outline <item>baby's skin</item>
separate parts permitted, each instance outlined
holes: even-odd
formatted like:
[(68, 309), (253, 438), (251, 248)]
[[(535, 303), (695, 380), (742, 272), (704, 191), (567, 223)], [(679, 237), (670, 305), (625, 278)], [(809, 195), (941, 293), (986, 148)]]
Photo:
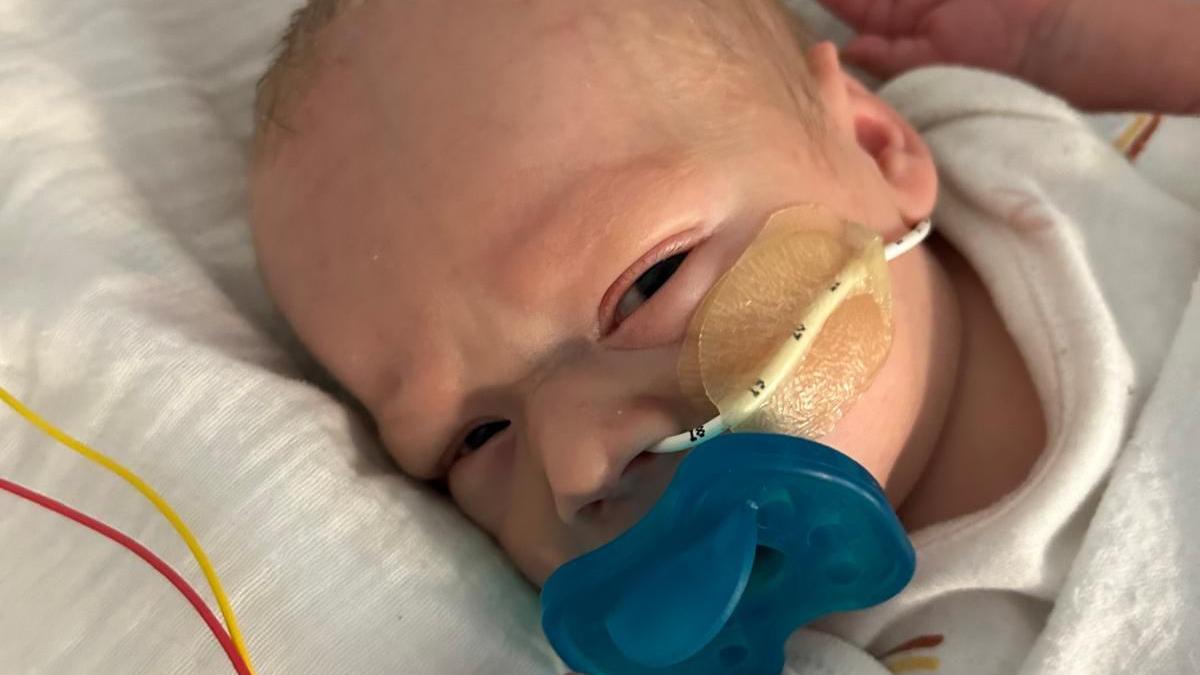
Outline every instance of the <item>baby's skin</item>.
[[(676, 368), (687, 324), (698, 303), (776, 211), (795, 204), (819, 204), (892, 240), (932, 212), (937, 195), (937, 175), (929, 150), (906, 120), (845, 72), (831, 44), (804, 45), (772, 0), (461, 0), (351, 2), (320, 31), (304, 75), (262, 128), (252, 176), (252, 219), (259, 258), (270, 292), (306, 347), (372, 416), (384, 443), (405, 473), (445, 483), (458, 506), (499, 542), (529, 579), (540, 584), (558, 565), (613, 538), (649, 509), (681, 458), (643, 452), (650, 446), (708, 418), (682, 393)], [(948, 246), (935, 240), (890, 264), (895, 337), (874, 382), (822, 441), (856, 459), (882, 484), (907, 527), (914, 528), (984, 507), (1019, 484), (1043, 447), (1045, 431), (1038, 400), (1022, 360), (975, 272)]]

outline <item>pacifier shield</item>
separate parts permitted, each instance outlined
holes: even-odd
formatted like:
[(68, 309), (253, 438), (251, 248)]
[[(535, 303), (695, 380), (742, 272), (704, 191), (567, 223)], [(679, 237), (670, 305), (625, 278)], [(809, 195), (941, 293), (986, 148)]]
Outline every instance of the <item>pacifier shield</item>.
[(679, 552), (633, 573), (627, 587), (605, 618), (605, 624), (617, 648), (637, 663), (651, 667), (669, 666), (695, 655), (719, 633), (736, 607), (749, 579), (755, 555), (757, 536), (754, 510), (749, 503), (735, 509)]
[(813, 441), (774, 434), (736, 433), (723, 435), (698, 447), (685, 459), (662, 498), (643, 519), (611, 543), (562, 565), (547, 581), (542, 592), (543, 630), (557, 652), (572, 669), (590, 675), (777, 675), (783, 667), (785, 641), (795, 629), (828, 613), (872, 607), (900, 591), (912, 577), (916, 558), (905, 533), (878, 484), (860, 465), (841, 453)]

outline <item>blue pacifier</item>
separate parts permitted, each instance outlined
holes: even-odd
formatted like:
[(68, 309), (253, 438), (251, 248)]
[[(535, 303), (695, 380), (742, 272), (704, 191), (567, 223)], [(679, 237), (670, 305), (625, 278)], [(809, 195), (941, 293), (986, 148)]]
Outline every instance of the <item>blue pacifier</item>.
[(914, 575), (915, 557), (911, 544), (879, 485), (865, 469), (848, 457), (824, 445), (797, 437), (756, 433), (725, 434), (695, 448), (681, 466), (661, 499), (645, 517), (613, 542), (563, 565), (547, 581), (542, 592), (543, 628), (554, 649), (573, 670), (590, 675), (697, 675), (716, 672), (738, 675), (777, 675), (784, 666), (784, 644), (794, 629), (829, 613), (861, 609), (881, 603), (899, 592)]

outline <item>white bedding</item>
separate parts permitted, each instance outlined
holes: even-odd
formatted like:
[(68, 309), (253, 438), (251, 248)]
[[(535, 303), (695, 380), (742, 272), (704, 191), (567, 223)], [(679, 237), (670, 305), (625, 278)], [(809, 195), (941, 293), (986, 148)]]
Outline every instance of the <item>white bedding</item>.
[[(0, 383), (65, 428), (145, 475), (191, 524), (225, 579), (260, 673), (562, 673), (539, 633), (536, 595), (510, 569), (490, 544), (437, 496), (396, 476), (362, 426), (331, 398), (306, 382), (288, 352), (256, 278), (245, 228), (243, 180), (253, 84), (293, 3), (276, 0), (5, 0), (0, 3)], [(0, 492), (0, 673), (231, 673), (223, 652), (183, 599), (139, 559), (74, 524)], [(140, 496), (121, 481), (45, 439), (4, 408), (0, 410), (0, 475), (51, 494), (140, 538), (203, 589), (203, 580), (182, 543)]]
[[(314, 674), (347, 673), (561, 673), (563, 669), (540, 635), (536, 594), (514, 573), (492, 545), (438, 496), (396, 475), (358, 419), (306, 379), (256, 277), (244, 217), (244, 178), (252, 89), (293, 0), (0, 0), (0, 383), (71, 432), (135, 468), (172, 501), (209, 551), (229, 590), (260, 673)], [(139, 560), (96, 535), (6, 494), (0, 498), (0, 673), (232, 673), (215, 641), (177, 593)], [(1039, 672), (1071, 672), (1069, 658), (1090, 652), (1126, 664), (1119, 621), (1087, 633), (1068, 629), (1097, 619), (1090, 612), (1144, 606), (1192, 576), (1137, 547), (1136, 528), (1091, 536), (1070, 600), (1056, 616)], [(137, 493), (0, 409), (0, 473), (87, 511), (141, 539), (202, 588), (202, 580), (183, 544)], [(1192, 428), (1144, 429), (1100, 513), (1110, 518), (1142, 500), (1136, 476), (1153, 473), (1159, 487), (1143, 516), (1166, 518), (1195, 506), (1182, 473), (1172, 473), (1157, 444), (1181, 457), (1196, 434)], [(1110, 562), (1123, 584), (1145, 569), (1159, 573), (1126, 603), (1091, 582)], [(1187, 596), (1152, 616), (1160, 631), (1185, 622), (1194, 635), (1196, 588), (1185, 585)], [(1193, 520), (1155, 533), (1156, 549), (1195, 559), (1195, 542), (1171, 537), (1196, 534)], [(1195, 358), (1179, 355), (1177, 392), (1194, 391)], [(1165, 425), (1186, 409), (1155, 401)], [(1133, 656), (1152, 654), (1152, 646), (1141, 642)]]

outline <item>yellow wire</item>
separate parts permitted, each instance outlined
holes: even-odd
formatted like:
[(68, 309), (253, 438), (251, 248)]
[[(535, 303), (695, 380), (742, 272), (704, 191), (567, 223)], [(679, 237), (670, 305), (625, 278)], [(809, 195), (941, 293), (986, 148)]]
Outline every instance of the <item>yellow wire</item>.
[(1137, 115), (1133, 121), (1127, 126), (1113, 143), (1116, 148), (1124, 154), (1128, 152), (1130, 148), (1145, 128), (1153, 120), (1153, 115), (1144, 113)]
[(124, 479), (152, 503), (155, 507), (170, 523), (186, 544), (198, 563), (218, 604), (234, 645), (251, 673), (255, 672), (233, 611), (216, 572), (202, 548), (187, 526), (168, 503), (149, 485), (137, 475), (116, 461), (60, 430), (28, 407), (0, 385), (0, 398), (26, 420), (55, 440)]

